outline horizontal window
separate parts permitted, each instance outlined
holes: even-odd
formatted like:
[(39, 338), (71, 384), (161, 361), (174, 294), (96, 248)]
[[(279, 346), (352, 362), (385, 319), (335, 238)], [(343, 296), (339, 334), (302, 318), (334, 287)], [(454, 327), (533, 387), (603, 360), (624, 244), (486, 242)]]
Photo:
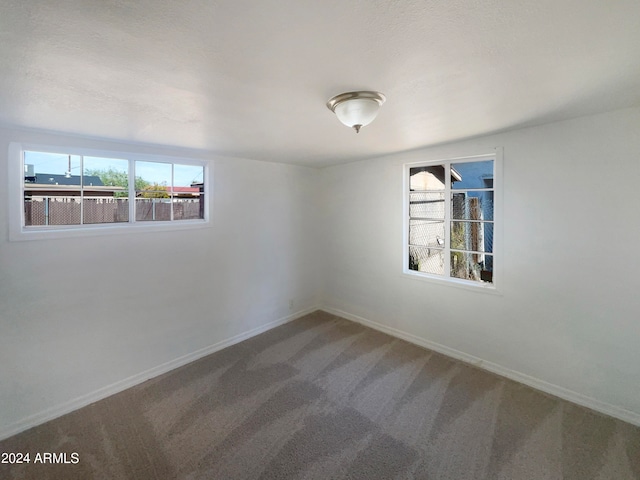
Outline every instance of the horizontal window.
[(42, 238), (93, 231), (105, 233), (105, 227), (138, 228), (144, 225), (166, 226), (171, 228), (208, 223), (207, 165), (203, 162), (145, 155), (143, 159), (138, 156), (123, 154), (107, 155), (102, 152), (72, 150), (68, 151), (12, 144), (10, 148), (10, 161), (18, 163), (19, 177), (10, 175), (10, 191), (18, 197), (19, 211), (12, 212), (12, 238), (21, 237)]

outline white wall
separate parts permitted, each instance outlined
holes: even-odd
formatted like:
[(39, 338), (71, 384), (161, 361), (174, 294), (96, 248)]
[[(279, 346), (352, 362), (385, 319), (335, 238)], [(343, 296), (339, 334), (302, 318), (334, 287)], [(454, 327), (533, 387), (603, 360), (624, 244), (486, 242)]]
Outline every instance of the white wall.
[[(205, 352), (210, 347), (289, 316), (288, 299), (295, 299), (294, 314), (320, 305), (353, 318), (371, 320), (468, 359), (477, 358), (509, 375), (640, 424), (640, 305), (637, 243), (640, 239), (637, 192), (640, 181), (640, 111), (638, 107), (402, 154), (318, 170), (232, 158), (213, 158), (214, 197), (211, 229), (18, 242), (8, 242), (7, 181), (7, 149), (10, 141), (81, 146), (98, 149), (206, 157), (173, 149), (155, 149), (17, 130), (0, 129), (0, 235), (0, 438), (40, 422)], [(416, 280), (402, 275), (402, 163), (485, 152), (494, 146), (504, 146), (504, 266), (500, 297)]]
[[(7, 153), (10, 141), (172, 155), (196, 156), (193, 152), (145, 148), (92, 140), (7, 129), (0, 130), (0, 205), (0, 420), (0, 438), (153, 375), (194, 355), (202, 354), (208, 347), (317, 306), (319, 286), (317, 245), (317, 169), (230, 158), (211, 158), (214, 178), (212, 227), (204, 229), (14, 242), (8, 242)], [(289, 299), (294, 299), (294, 309), (289, 308)]]
[[(384, 328), (392, 328), (466, 359), (481, 359), (490, 368), (552, 392), (640, 424), (640, 196), (640, 109), (634, 108), (480, 138), (418, 151), (323, 169), (325, 276), (323, 303), (327, 308), (355, 319), (377, 322)], [(484, 153), (497, 146), (504, 147), (504, 241), (501, 297), (413, 279), (402, 274), (402, 163)]]

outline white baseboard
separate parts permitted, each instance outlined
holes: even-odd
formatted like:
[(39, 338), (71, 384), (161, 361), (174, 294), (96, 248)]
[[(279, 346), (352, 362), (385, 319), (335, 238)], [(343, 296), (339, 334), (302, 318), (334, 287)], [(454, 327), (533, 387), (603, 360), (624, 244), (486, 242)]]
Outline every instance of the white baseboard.
[(0, 429), (0, 441), (28, 429), (54, 419), (139, 384), (147, 380), (168, 372), (235, 344), (318, 310), (318, 307), (311, 307), (263, 325), (204, 348), (198, 350), (99, 389), (29, 416)]
[(396, 329), (332, 307), (322, 306), (321, 310), (364, 325), (425, 348), (483, 369), (568, 401), (621, 420), (634, 425), (640, 426), (640, 414), (636, 413), (615, 405), (600, 401), (596, 399), (562, 387), (513, 370), (498, 364), (481, 359), (463, 352)]

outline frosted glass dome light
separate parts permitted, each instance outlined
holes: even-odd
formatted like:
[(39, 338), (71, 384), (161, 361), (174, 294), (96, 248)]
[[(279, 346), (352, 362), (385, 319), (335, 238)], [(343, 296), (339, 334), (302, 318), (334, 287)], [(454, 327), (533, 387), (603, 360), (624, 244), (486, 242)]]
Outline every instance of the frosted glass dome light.
[(370, 124), (376, 117), (380, 107), (385, 101), (386, 97), (382, 94), (378, 92), (368, 91), (361, 91), (357, 92), (349, 92), (340, 94), (333, 97), (327, 102), (327, 107), (335, 113), (338, 118), (343, 124), (352, 128), (359, 132), (361, 127)]

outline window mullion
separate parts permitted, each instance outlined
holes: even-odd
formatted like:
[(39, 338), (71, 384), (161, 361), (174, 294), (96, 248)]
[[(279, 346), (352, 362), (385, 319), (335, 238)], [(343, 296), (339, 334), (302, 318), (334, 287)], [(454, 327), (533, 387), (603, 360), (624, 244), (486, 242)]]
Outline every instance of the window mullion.
[(446, 277), (450, 277), (451, 268), (450, 267), (451, 259), (450, 248), (451, 234), (450, 230), (451, 220), (451, 165), (449, 161), (444, 164), (445, 182), (445, 195), (444, 230), (445, 234), (444, 255), (444, 270), (443, 275)]
[(406, 211), (404, 233), (404, 244), (403, 248), (404, 254), (404, 269), (410, 269), (410, 239), (411, 211), (411, 202), (410, 169), (409, 165), (404, 167), (405, 188), (404, 192), (405, 198), (405, 205)]
[(171, 163), (171, 179), (170, 196), (169, 194), (170, 202), (170, 220), (173, 221), (174, 219), (173, 197), (174, 195), (174, 165), (175, 164)]
[(129, 223), (135, 223), (135, 206), (136, 197), (135, 174), (135, 163), (132, 159), (128, 159), (128, 182), (129, 186), (128, 190), (129, 200), (128, 204), (129, 208)]
[[(84, 224), (84, 166), (83, 168), (84, 162), (84, 156), (80, 154), (80, 225)], [(69, 168), (69, 172), (72, 170)]]

